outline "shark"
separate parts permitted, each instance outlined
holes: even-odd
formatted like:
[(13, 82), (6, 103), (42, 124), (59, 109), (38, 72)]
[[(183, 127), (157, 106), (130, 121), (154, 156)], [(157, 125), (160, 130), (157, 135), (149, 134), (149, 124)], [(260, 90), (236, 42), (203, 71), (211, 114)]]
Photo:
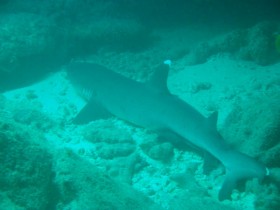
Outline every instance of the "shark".
[(72, 62), (65, 67), (70, 81), (88, 101), (85, 106), (72, 121), (77, 124), (84, 124), (95, 119), (108, 117), (112, 115), (135, 125), (160, 132), (167, 131), (180, 137), (185, 144), (192, 145), (209, 154), (219, 161), (225, 167), (225, 177), (218, 194), (219, 201), (230, 199), (232, 191), (236, 188), (238, 182), (242, 180), (246, 180), (254, 178), (261, 180), (270, 173), (265, 165), (253, 158), (229, 146), (217, 130), (216, 126), (218, 117), (217, 111), (209, 117), (205, 117), (192, 106), (175, 95), (171, 94), (167, 86), (167, 79), (171, 61), (167, 60), (158, 66), (150, 80), (144, 83), (133, 80), (103, 66), (94, 63), (86, 62)]

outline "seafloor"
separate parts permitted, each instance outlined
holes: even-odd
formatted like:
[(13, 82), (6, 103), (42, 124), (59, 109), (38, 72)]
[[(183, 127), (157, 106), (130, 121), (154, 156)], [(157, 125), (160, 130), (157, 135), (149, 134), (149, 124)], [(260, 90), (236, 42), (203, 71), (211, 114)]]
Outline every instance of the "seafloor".
[[(202, 1), (196, 0), (180, 5), (183, 1), (133, 1), (129, 0), (105, 1), (31, 1), (7, 0), (0, 3), (0, 130), (0, 210), (109, 210), (164, 209), (173, 210), (206, 209), (271, 210), (280, 208), (280, 73), (280, 18), (275, 13), (273, 4), (278, 1), (258, 2), (266, 12), (261, 13), (259, 7), (251, 7), (251, 16), (247, 13), (251, 0), (243, 1), (240, 7), (236, 7), (233, 1), (228, 0), (228, 6), (217, 0)], [(148, 81), (157, 65), (167, 59), (173, 60), (167, 82), (169, 91), (195, 107), (205, 118), (215, 111), (219, 112), (217, 130), (232, 147), (261, 161), (270, 169), (270, 176), (261, 182), (250, 180), (242, 184), (232, 193), (231, 200), (218, 201), (217, 195), (224, 178), (224, 168), (218, 164), (206, 175), (203, 170), (204, 157), (193, 148), (161, 140), (155, 131), (135, 126), (115, 117), (93, 121), (84, 125), (76, 125), (71, 122), (86, 103), (69, 81), (64, 66), (73, 59), (98, 63), (139, 82)], [(226, 11), (230, 11), (236, 18), (229, 18)]]

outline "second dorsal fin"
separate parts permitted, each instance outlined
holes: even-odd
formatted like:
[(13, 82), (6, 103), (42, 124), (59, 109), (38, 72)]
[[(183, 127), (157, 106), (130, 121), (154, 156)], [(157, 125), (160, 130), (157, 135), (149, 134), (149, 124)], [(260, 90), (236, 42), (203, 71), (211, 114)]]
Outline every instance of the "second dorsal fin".
[(217, 111), (213, 112), (206, 120), (206, 123), (207, 127), (211, 129), (211, 130), (215, 130), (216, 132), (217, 128), (218, 112)]

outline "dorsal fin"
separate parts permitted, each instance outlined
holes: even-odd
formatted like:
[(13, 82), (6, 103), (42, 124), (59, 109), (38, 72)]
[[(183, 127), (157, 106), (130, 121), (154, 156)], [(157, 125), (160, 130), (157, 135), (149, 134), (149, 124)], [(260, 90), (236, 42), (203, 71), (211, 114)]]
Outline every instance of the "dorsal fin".
[(164, 93), (168, 93), (169, 95), (169, 91), (167, 87), (167, 79), (170, 66), (171, 65), (171, 61), (169, 60), (167, 60), (165, 61), (157, 67), (154, 73), (150, 79), (146, 84), (157, 91)]
[(216, 111), (212, 113), (206, 120), (207, 127), (212, 129), (213, 130), (217, 130), (217, 124), (218, 116), (218, 112)]

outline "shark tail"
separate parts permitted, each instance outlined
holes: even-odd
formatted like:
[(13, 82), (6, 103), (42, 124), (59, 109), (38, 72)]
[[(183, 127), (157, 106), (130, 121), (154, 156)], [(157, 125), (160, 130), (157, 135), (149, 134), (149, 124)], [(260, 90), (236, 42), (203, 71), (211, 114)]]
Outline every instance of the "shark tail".
[(253, 178), (257, 178), (261, 181), (265, 176), (269, 175), (269, 171), (268, 170), (264, 165), (253, 158), (246, 155), (237, 151), (231, 151), (229, 152), (228, 152), (226, 160), (222, 162), (225, 165), (226, 169), (226, 176), (223, 184), (219, 192), (219, 199), (220, 201), (228, 199), (230, 199), (232, 191), (236, 188), (237, 183), (242, 180)]

